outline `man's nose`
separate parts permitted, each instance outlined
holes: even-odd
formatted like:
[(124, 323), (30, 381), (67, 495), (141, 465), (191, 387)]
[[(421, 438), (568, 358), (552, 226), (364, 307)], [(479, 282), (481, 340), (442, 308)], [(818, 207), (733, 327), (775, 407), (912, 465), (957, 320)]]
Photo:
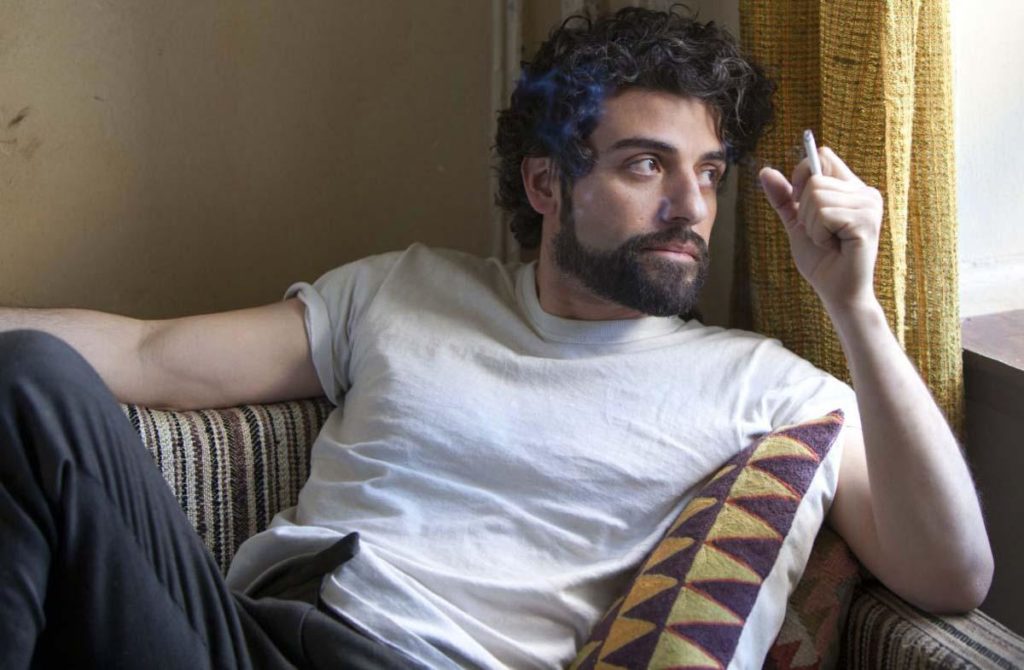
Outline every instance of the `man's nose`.
[(659, 219), (666, 223), (677, 225), (694, 226), (704, 221), (709, 215), (708, 206), (700, 186), (695, 177), (685, 177), (674, 181), (663, 197), (659, 211)]

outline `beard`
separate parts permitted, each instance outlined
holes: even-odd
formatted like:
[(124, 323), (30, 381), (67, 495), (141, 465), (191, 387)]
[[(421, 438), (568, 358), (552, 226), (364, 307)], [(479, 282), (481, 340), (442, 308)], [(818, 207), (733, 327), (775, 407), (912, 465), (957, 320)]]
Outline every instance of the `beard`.
[[(583, 245), (577, 237), (571, 197), (564, 193), (561, 226), (553, 241), (555, 263), (563, 273), (576, 279), (597, 296), (651, 316), (688, 316), (695, 310), (700, 292), (708, 276), (710, 258), (705, 241), (688, 227), (678, 226), (655, 233), (633, 236), (616, 248), (608, 251), (592, 250)], [(650, 252), (651, 248), (673, 242), (691, 242), (697, 250), (697, 263), (679, 263)]]

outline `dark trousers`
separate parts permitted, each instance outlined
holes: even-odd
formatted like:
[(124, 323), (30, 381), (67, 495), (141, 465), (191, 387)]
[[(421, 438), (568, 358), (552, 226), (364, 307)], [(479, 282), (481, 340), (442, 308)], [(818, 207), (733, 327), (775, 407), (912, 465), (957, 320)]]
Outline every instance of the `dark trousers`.
[(49, 667), (142, 668), (386, 668), (409, 667), (395, 652), (362, 636), (311, 604), (279, 598), (252, 598), (232, 593), (109, 390), (85, 360), (59, 339), (29, 330), (0, 334), (0, 665), (4, 668)]

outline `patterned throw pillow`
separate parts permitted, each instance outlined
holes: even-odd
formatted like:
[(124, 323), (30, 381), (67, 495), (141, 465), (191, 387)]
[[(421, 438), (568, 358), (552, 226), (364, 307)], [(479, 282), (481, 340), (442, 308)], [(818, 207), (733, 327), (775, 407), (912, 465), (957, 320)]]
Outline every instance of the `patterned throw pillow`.
[(800, 576), (837, 485), (840, 450), (831, 449), (843, 427), (843, 414), (837, 410), (822, 418), (774, 431), (755, 442), (727, 462), (691, 500), (644, 563), (623, 597), (614, 603), (583, 646), (571, 668), (760, 668), (783, 622), (788, 597)]

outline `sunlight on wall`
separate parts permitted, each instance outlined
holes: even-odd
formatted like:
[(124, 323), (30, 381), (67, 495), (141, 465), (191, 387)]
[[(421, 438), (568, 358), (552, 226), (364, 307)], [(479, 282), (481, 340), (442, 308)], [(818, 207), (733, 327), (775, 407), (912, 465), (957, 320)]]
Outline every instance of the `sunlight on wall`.
[(966, 316), (1024, 308), (1024, 220), (1024, 154), (1021, 149), (1024, 142), (1024, 49), (1019, 38), (1024, 24), (1024, 5), (1017, 0), (990, 0), (983, 11), (968, 0), (951, 0), (951, 4), (960, 234), (961, 315)]

